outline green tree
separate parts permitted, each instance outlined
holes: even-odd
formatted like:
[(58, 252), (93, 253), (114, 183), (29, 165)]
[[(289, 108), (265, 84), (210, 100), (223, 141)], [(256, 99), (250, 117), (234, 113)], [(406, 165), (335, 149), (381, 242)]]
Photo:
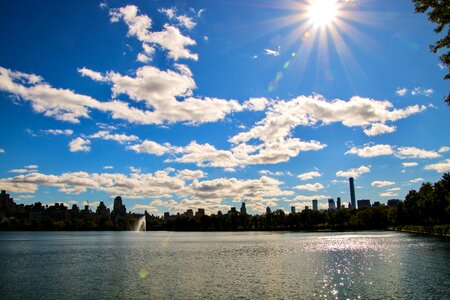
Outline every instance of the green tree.
[[(430, 45), (430, 49), (434, 54), (441, 50), (444, 52), (440, 55), (440, 59), (443, 64), (447, 67), (449, 71), (444, 78), (446, 80), (450, 80), (450, 55), (449, 51), (450, 43), (450, 29), (446, 27), (448, 27), (450, 23), (450, 0), (413, 0), (415, 7), (415, 13), (427, 13), (429, 20), (434, 23), (438, 25), (434, 30), (436, 33), (440, 33), (443, 31), (447, 30), (447, 34), (442, 38), (437, 41), (434, 45)], [(445, 100), (450, 106), (450, 91)]]

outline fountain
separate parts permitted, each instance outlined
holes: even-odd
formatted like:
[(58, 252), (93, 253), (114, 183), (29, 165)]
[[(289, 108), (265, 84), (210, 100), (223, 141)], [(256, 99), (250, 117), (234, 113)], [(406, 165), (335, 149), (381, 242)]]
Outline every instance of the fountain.
[(138, 232), (141, 231), (146, 231), (146, 217), (145, 215), (141, 217), (140, 217), (137, 222), (135, 226), (134, 231)]

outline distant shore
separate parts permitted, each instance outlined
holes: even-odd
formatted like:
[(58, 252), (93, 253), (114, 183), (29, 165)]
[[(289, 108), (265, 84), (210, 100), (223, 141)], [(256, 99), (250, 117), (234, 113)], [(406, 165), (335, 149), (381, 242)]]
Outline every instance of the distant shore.
[(429, 226), (409, 225), (402, 225), (404, 226), (400, 226), (390, 227), (386, 230), (404, 232), (409, 233), (413, 233), (426, 235), (437, 236), (446, 237), (450, 237), (450, 225), (441, 225)]

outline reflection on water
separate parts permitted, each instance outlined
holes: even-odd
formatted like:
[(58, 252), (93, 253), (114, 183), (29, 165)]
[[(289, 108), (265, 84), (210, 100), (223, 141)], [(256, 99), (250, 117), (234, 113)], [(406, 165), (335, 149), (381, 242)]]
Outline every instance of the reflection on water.
[(141, 299), (161, 299), (236, 298), (247, 299), (264, 298), (287, 299), (381, 299), (394, 298), (419, 299), (432, 298), (441, 299), (450, 297), (450, 244), (444, 240), (401, 233), (381, 232), (351, 233), (286, 233), (256, 232), (242, 233), (130, 232), (49, 232), (29, 233), (6, 232), (0, 234), (0, 299), (78, 299), (82, 298)]

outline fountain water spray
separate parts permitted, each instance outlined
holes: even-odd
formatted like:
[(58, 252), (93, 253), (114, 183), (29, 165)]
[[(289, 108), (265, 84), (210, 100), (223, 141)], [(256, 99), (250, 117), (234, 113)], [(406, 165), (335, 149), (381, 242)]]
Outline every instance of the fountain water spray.
[(145, 215), (141, 217), (140, 217), (137, 222), (135, 226), (134, 231), (146, 231), (146, 217)]

